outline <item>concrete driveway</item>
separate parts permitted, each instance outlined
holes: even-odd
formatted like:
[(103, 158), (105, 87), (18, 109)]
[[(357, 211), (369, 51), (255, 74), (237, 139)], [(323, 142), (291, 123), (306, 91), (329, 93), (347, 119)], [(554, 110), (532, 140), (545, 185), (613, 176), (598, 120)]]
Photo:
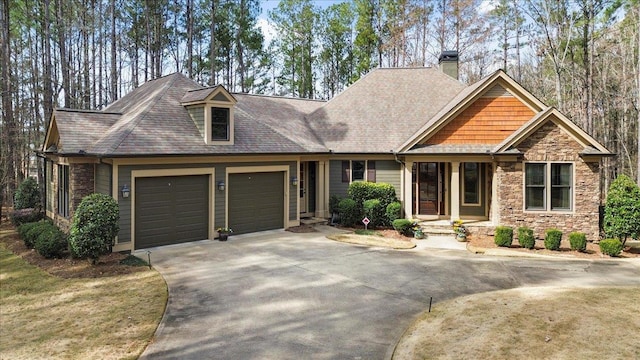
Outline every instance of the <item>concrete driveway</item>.
[[(164, 276), (169, 287), (169, 304), (153, 343), (143, 352), (142, 359), (380, 359), (389, 358), (398, 339), (416, 316), (428, 308), (431, 296), (434, 303), (463, 295), (524, 286), (585, 286), (640, 285), (640, 265), (631, 261), (587, 261), (489, 257), (456, 250), (423, 249), (402, 251), (363, 247), (334, 242), (325, 238), (323, 233), (297, 234), (281, 231), (230, 237), (229, 242), (207, 241), (150, 249), (152, 265)], [(146, 260), (146, 250), (135, 253)], [(140, 299), (140, 306), (144, 306), (144, 299)]]

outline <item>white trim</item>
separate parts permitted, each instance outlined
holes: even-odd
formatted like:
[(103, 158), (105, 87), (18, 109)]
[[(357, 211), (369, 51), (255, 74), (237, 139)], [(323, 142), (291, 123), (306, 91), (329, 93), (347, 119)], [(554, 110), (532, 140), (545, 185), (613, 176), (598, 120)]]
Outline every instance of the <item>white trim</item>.
[[(536, 161), (532, 160), (523, 162), (522, 179), (522, 191), (523, 197), (522, 208), (524, 213), (547, 214), (575, 214), (575, 206), (576, 168), (576, 161)], [(570, 164), (572, 168), (571, 171), (571, 188), (570, 197), (571, 195), (570, 203), (571, 209), (565, 209), (553, 210), (551, 204), (551, 186), (552, 188), (551, 179), (551, 164)], [(544, 209), (526, 209), (526, 164), (545, 164), (545, 180), (544, 193), (545, 199)]]
[(212, 167), (208, 168), (191, 168), (169, 169), (135, 170), (131, 171), (130, 179), (131, 183), (130, 188), (130, 197), (131, 201), (130, 208), (131, 217), (130, 220), (131, 225), (130, 234), (130, 250), (135, 251), (135, 203), (136, 195), (135, 191), (136, 185), (135, 183), (137, 178), (144, 177), (178, 176), (203, 175), (209, 175), (209, 202), (208, 209), (209, 213), (208, 238), (212, 240), (214, 231), (215, 217), (214, 209), (215, 199), (215, 168)]
[[(225, 227), (229, 227), (229, 207), (228, 190), (231, 185), (229, 182), (229, 174), (246, 173), (284, 172), (284, 177), (283, 181), (284, 191), (284, 215), (283, 224), (285, 229), (294, 226), (299, 225), (300, 222), (299, 217), (299, 212), (296, 210), (297, 216), (295, 220), (289, 220), (289, 212), (290, 208), (289, 204), (290, 200), (290, 165), (270, 165), (266, 166), (248, 166), (228, 167), (226, 168), (225, 181), (226, 186), (225, 191)], [(298, 201), (298, 197), (296, 195), (296, 202)]]

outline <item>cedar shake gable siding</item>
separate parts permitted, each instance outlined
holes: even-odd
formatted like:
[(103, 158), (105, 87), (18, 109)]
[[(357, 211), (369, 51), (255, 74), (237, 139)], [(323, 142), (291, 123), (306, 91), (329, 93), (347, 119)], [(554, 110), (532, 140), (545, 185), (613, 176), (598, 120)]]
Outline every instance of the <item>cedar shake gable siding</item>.
[[(599, 236), (599, 225), (597, 220), (599, 216), (600, 193), (599, 162), (586, 162), (578, 155), (584, 150), (583, 146), (552, 121), (549, 121), (516, 147), (523, 153), (522, 159), (517, 162), (498, 162), (496, 181), (498, 181), (498, 198), (500, 217), (500, 225), (510, 226), (515, 229), (521, 226), (528, 226), (534, 230), (534, 235), (539, 239), (544, 239), (546, 229), (557, 228), (563, 232), (563, 239), (567, 239), (570, 232), (577, 231), (584, 232), (589, 240), (597, 240)], [(554, 211), (524, 211), (524, 162), (538, 162), (573, 162), (573, 208), (570, 212)]]
[(491, 97), (483, 97), (478, 99), (425, 142), (429, 145), (444, 144), (498, 144), (505, 139), (534, 116), (534, 112), (517, 98), (512, 96)]

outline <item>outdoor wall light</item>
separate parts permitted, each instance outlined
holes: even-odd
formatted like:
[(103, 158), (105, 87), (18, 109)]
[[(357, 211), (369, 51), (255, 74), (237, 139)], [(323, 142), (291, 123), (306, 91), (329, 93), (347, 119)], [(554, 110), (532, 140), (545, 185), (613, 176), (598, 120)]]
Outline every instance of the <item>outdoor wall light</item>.
[(224, 181), (220, 181), (217, 183), (217, 187), (219, 191), (224, 191), (225, 189), (225, 185)]
[(124, 184), (121, 189), (122, 197), (125, 198), (129, 198), (130, 194), (130, 189), (127, 184)]
[(298, 184), (298, 180), (296, 176), (292, 176), (294, 177), (291, 177), (291, 185), (293, 186), (297, 186)]

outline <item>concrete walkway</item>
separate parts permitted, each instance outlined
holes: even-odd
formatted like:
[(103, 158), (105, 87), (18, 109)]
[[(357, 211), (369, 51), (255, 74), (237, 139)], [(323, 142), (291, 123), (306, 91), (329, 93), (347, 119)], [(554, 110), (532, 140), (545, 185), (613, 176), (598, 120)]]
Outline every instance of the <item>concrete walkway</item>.
[[(504, 258), (475, 255), (463, 250), (427, 248), (421, 245), (412, 250), (392, 250), (351, 245), (327, 240), (324, 233), (297, 234), (283, 231), (273, 231), (256, 234), (229, 237), (229, 242), (205, 241), (150, 249), (152, 265), (163, 275), (169, 287), (168, 307), (154, 340), (142, 355), (143, 359), (388, 359), (398, 339), (416, 316), (427, 308), (431, 297), (437, 307), (437, 302), (468, 294), (526, 286), (587, 286), (640, 285), (640, 267), (630, 262), (614, 261), (589, 261)], [(146, 250), (135, 253), (146, 259)], [(323, 232), (331, 232), (333, 228), (323, 227)]]

